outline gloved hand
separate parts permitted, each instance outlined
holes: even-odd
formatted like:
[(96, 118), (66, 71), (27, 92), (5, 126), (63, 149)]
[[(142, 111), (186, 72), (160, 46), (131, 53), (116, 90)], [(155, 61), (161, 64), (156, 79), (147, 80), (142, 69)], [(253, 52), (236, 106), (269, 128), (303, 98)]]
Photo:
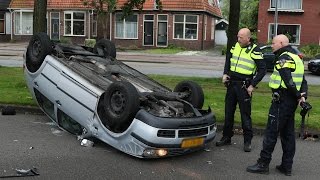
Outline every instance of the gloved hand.
[(230, 76), (226, 74), (224, 74), (222, 78), (222, 81), (225, 85), (225, 83), (229, 82), (230, 78)]

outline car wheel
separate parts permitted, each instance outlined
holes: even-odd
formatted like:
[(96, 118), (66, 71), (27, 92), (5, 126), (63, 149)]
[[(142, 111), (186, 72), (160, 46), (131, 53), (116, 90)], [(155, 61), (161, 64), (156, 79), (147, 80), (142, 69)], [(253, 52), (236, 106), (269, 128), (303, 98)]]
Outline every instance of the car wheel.
[(131, 83), (127, 82), (115, 82), (110, 85), (106, 91), (104, 95), (104, 109), (106, 118), (105, 118), (107, 122), (105, 122), (113, 131), (118, 132), (122, 132), (129, 127), (134, 117), (138, 111), (140, 106), (139, 97), (138, 93), (136, 89)]
[(116, 58), (116, 51), (115, 44), (109, 40), (107, 39), (102, 39), (98, 41), (94, 47), (93, 52), (94, 50), (94, 53), (98, 54), (105, 57), (109, 57)]
[(39, 69), (43, 62), (46, 56), (49, 54), (53, 51), (53, 44), (47, 34), (43, 32), (41, 32), (33, 35), (31, 39), (27, 48), (26, 57), (26, 63), (27, 69), (31, 72), (35, 72)]
[(204, 94), (202, 89), (197, 83), (190, 81), (183, 81), (179, 83), (175, 86), (174, 92), (187, 92), (188, 94), (187, 96), (183, 98), (185, 100), (192, 104), (195, 108), (201, 109), (203, 105), (204, 101)]

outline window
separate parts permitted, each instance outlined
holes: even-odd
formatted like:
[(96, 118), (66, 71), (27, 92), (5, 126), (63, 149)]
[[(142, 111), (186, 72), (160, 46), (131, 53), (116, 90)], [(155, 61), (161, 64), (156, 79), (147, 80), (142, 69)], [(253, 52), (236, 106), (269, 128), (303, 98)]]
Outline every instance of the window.
[(0, 13), (0, 34), (4, 34), (5, 32), (5, 14), (4, 13)]
[(57, 113), (59, 126), (60, 126), (64, 129), (68, 131), (69, 133), (77, 135), (81, 135), (83, 131), (83, 127), (73, 119), (65, 113), (59, 109), (58, 109)]
[(92, 36), (96, 37), (97, 35), (97, 14), (93, 14), (92, 17)]
[(33, 33), (33, 12), (21, 11), (18, 11), (14, 12), (14, 25), (15, 31), (14, 31), (16, 35), (32, 35)]
[(197, 36), (198, 32), (198, 16), (194, 15), (174, 15), (174, 39), (193, 39), (195, 40), (199, 38)]
[(302, 3), (301, 1), (303, 0), (271, 0), (271, 8), (275, 8), (276, 6), (276, 2), (277, 4), (277, 8), (280, 9), (302, 9)]
[[(277, 33), (278, 34), (282, 34), (286, 35), (289, 39), (289, 43), (294, 44), (300, 44), (300, 35), (301, 25), (282, 24), (278, 24)], [(274, 36), (274, 24), (269, 24), (269, 41), (272, 41), (272, 39)]]
[(50, 116), (53, 120), (57, 120), (55, 119), (54, 104), (52, 102), (36, 89), (34, 89), (35, 96), (39, 105), (48, 116)]
[(122, 14), (116, 14), (116, 22), (115, 36), (116, 38), (129, 39), (137, 39), (138, 37), (138, 16), (136, 15), (132, 15), (124, 19), (122, 19)]
[(65, 12), (64, 19), (64, 26), (65, 28), (64, 35), (75, 36), (84, 36), (85, 34), (85, 13), (83, 12)]

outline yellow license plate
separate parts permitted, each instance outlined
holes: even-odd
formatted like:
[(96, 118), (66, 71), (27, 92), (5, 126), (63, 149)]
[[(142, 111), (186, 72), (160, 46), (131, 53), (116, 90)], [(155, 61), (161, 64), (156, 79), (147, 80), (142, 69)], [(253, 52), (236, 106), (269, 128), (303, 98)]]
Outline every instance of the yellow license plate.
[(181, 148), (188, 148), (200, 146), (204, 144), (204, 138), (202, 137), (199, 138), (187, 139), (182, 140)]

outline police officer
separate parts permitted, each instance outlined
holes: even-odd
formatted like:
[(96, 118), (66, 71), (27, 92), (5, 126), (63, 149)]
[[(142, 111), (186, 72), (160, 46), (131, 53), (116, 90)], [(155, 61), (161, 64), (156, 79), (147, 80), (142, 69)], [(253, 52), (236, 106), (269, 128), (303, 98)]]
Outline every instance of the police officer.
[(241, 116), (242, 127), (244, 134), (244, 152), (251, 152), (251, 142), (253, 135), (252, 129), (251, 114), (251, 107), (252, 93), (255, 86), (261, 81), (264, 76), (266, 72), (266, 66), (262, 56), (261, 49), (255, 44), (251, 42), (251, 33), (248, 28), (244, 28), (239, 30), (237, 37), (239, 41), (231, 48), (230, 53), (227, 54), (222, 81), (226, 85), (227, 89), (225, 100), (225, 120), (223, 130), (223, 136), (220, 141), (216, 142), (216, 146), (220, 146), (227, 145), (231, 144), (231, 138), (233, 134), (234, 116), (237, 104), (238, 102)]
[(273, 151), (277, 141), (278, 134), (280, 133), (281, 142), (283, 153), (281, 165), (276, 166), (276, 169), (287, 176), (291, 176), (293, 159), (295, 152), (294, 116), (298, 104), (305, 101), (307, 94), (308, 87), (304, 75), (304, 65), (302, 60), (295, 54), (293, 49), (289, 44), (288, 38), (284, 35), (276, 35), (272, 42), (272, 49), (276, 56), (276, 61), (273, 73), (270, 78), (269, 87), (271, 87), (273, 94), (273, 98), (269, 112), (268, 121), (263, 142), (263, 148), (260, 153), (260, 157), (255, 165), (246, 167), (248, 172), (257, 173), (263, 173), (267, 174), (269, 171), (269, 164), (271, 160)]

